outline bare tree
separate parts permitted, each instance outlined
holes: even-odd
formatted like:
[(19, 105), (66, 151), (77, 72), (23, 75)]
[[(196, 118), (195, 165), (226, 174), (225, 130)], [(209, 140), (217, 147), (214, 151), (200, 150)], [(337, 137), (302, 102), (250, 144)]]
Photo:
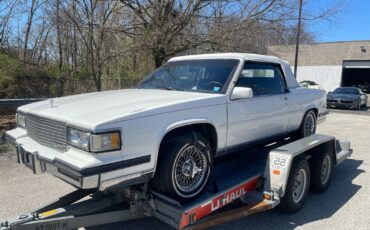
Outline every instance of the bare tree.
[(0, 0), (0, 46), (2, 46), (6, 37), (8, 36), (9, 30), (9, 23), (11, 20), (12, 16), (14, 12), (14, 8), (15, 8), (18, 2), (17, 1), (7, 2), (9, 1)]
[(31, 4), (30, 8), (28, 12), (28, 16), (26, 28), (24, 41), (23, 56), (23, 62), (25, 65), (27, 56), (28, 50), (28, 42), (30, 33), (33, 20), (35, 13), (39, 5), (38, 0), (31, 0)]
[[(126, 87), (157, 67), (173, 56), (209, 52), (243, 52), (266, 53), (268, 45), (283, 44), (290, 44), (294, 43), (297, 6), (296, 0), (228, 0), (224, 1), (190, 0), (41, 0), (0, 0), (0, 46), (7, 44), (14, 52), (8, 52), (11, 59), (15, 61), (18, 71), (13, 71), (16, 81), (29, 81), (23, 84), (9, 84), (18, 86), (17, 92), (32, 95), (60, 95), (111, 88)], [(340, 3), (347, 0), (333, 0), (334, 3), (314, 10), (304, 4), (302, 17), (302, 35), (300, 41), (306, 43), (314, 43), (314, 37), (307, 26), (312, 20), (330, 21), (340, 9)], [(313, 1), (306, 0), (305, 4), (317, 4)], [(8, 95), (18, 94), (13, 92)]]
[[(172, 56), (186, 51), (199, 49), (203, 50), (218, 51), (259, 51), (260, 49), (252, 49), (253, 43), (257, 43), (261, 40), (255, 36), (264, 28), (264, 22), (279, 20), (287, 14), (284, 8), (287, 4), (287, 0), (250, 0), (240, 1), (236, 0), (222, 1), (208, 1), (200, 0), (178, 1), (172, 0), (156, 1), (144, 0), (140, 1), (124, 0), (120, 1), (129, 9), (133, 16), (124, 26), (126, 34), (135, 38), (139, 47), (144, 47), (151, 51), (154, 61), (156, 67), (160, 66), (165, 60)], [(248, 45), (249, 42), (251, 49), (247, 49)]]
[(101, 81), (103, 72), (104, 64), (109, 54), (109, 49), (106, 49), (105, 44), (107, 40), (109, 31), (106, 28), (111, 18), (112, 13), (116, 10), (118, 2), (113, 0), (111, 1), (86, 0), (78, 1), (73, 0), (73, 12), (70, 11), (67, 4), (62, 5), (63, 11), (68, 18), (74, 25), (78, 31), (87, 52), (85, 57), (95, 84), (97, 91), (101, 91)]
[[(187, 27), (200, 11), (202, 9), (211, 3), (200, 0), (178, 1), (171, 0), (157, 1), (146, 0), (142, 1), (120, 0), (124, 5), (130, 9), (130, 11), (133, 15), (129, 23), (131, 26), (131, 30), (126, 31), (128, 35), (140, 39), (139, 47), (145, 47), (151, 51), (154, 61), (156, 67), (160, 66), (167, 58), (175, 54), (186, 50), (193, 47), (196, 44), (184, 41), (182, 46), (172, 46), (183, 30)], [(195, 35), (188, 32), (187, 36), (193, 37)]]

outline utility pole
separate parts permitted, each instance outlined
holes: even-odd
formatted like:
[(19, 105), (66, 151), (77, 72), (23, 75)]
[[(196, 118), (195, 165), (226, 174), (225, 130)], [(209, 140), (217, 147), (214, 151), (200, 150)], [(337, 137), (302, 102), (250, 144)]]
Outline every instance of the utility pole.
[(301, 26), (302, 8), (302, 0), (299, 0), (299, 13), (297, 29), (296, 45), (295, 52), (295, 58), (294, 73), (296, 79), (297, 77), (298, 59), (299, 47), (299, 43), (301, 30)]

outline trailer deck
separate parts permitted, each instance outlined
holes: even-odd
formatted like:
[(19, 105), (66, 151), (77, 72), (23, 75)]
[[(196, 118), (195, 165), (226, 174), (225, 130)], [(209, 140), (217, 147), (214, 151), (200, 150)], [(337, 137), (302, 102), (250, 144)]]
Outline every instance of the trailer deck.
[(201, 229), (274, 208), (279, 204), (281, 199), (285, 194), (286, 186), (292, 165), (297, 156), (304, 156), (304, 159), (309, 159), (311, 155), (331, 151), (335, 154), (335, 163), (339, 164), (352, 153), (349, 142), (340, 141), (331, 136), (316, 134), (309, 137), (294, 141), (288, 140), (244, 153), (240, 153), (235, 156), (222, 159), (215, 163), (212, 179), (203, 193), (192, 202), (183, 202), (175, 200), (163, 194), (149, 190), (147, 184), (141, 184), (122, 189), (114, 188), (101, 191), (97, 190), (77, 190), (28, 214), (19, 216), (12, 220), (1, 223), (0, 229), (69, 229), (93, 226), (136, 219), (151, 216), (156, 218), (177, 229)]

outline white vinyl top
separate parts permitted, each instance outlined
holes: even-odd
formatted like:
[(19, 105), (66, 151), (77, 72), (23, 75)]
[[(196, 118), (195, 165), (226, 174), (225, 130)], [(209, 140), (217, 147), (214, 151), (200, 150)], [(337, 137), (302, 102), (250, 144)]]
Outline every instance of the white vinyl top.
[(255, 54), (247, 53), (214, 53), (210, 54), (207, 54), (191, 55), (175, 57), (170, 59), (169, 62), (174, 61), (188, 60), (201, 59), (225, 59), (234, 58), (248, 60), (260, 60), (268, 62), (280, 63), (282, 62), (287, 63), (287, 62), (283, 60), (273, 56)]
[(176, 61), (189, 60), (212, 59), (238, 59), (264, 62), (280, 64), (285, 74), (286, 79), (288, 88), (295, 88), (299, 87), (299, 85), (295, 78), (293, 74), (290, 66), (288, 62), (279, 58), (272, 56), (255, 54), (247, 53), (213, 53), (211, 54), (207, 54), (191, 55), (175, 57), (170, 59), (169, 62)]

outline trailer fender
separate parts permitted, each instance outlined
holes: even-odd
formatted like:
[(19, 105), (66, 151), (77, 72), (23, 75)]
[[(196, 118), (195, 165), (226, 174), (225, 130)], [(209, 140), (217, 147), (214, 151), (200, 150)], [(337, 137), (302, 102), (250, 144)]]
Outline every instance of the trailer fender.
[(268, 193), (272, 194), (275, 199), (279, 199), (284, 196), (289, 175), (293, 162), (297, 157), (302, 158), (310, 159), (312, 154), (316, 154), (322, 150), (312, 151), (316, 148), (324, 147), (335, 153), (335, 138), (331, 136), (318, 134), (313, 135), (309, 136), (282, 146), (272, 150), (269, 154), (265, 169), (264, 176), (265, 180), (264, 187), (264, 191)]

